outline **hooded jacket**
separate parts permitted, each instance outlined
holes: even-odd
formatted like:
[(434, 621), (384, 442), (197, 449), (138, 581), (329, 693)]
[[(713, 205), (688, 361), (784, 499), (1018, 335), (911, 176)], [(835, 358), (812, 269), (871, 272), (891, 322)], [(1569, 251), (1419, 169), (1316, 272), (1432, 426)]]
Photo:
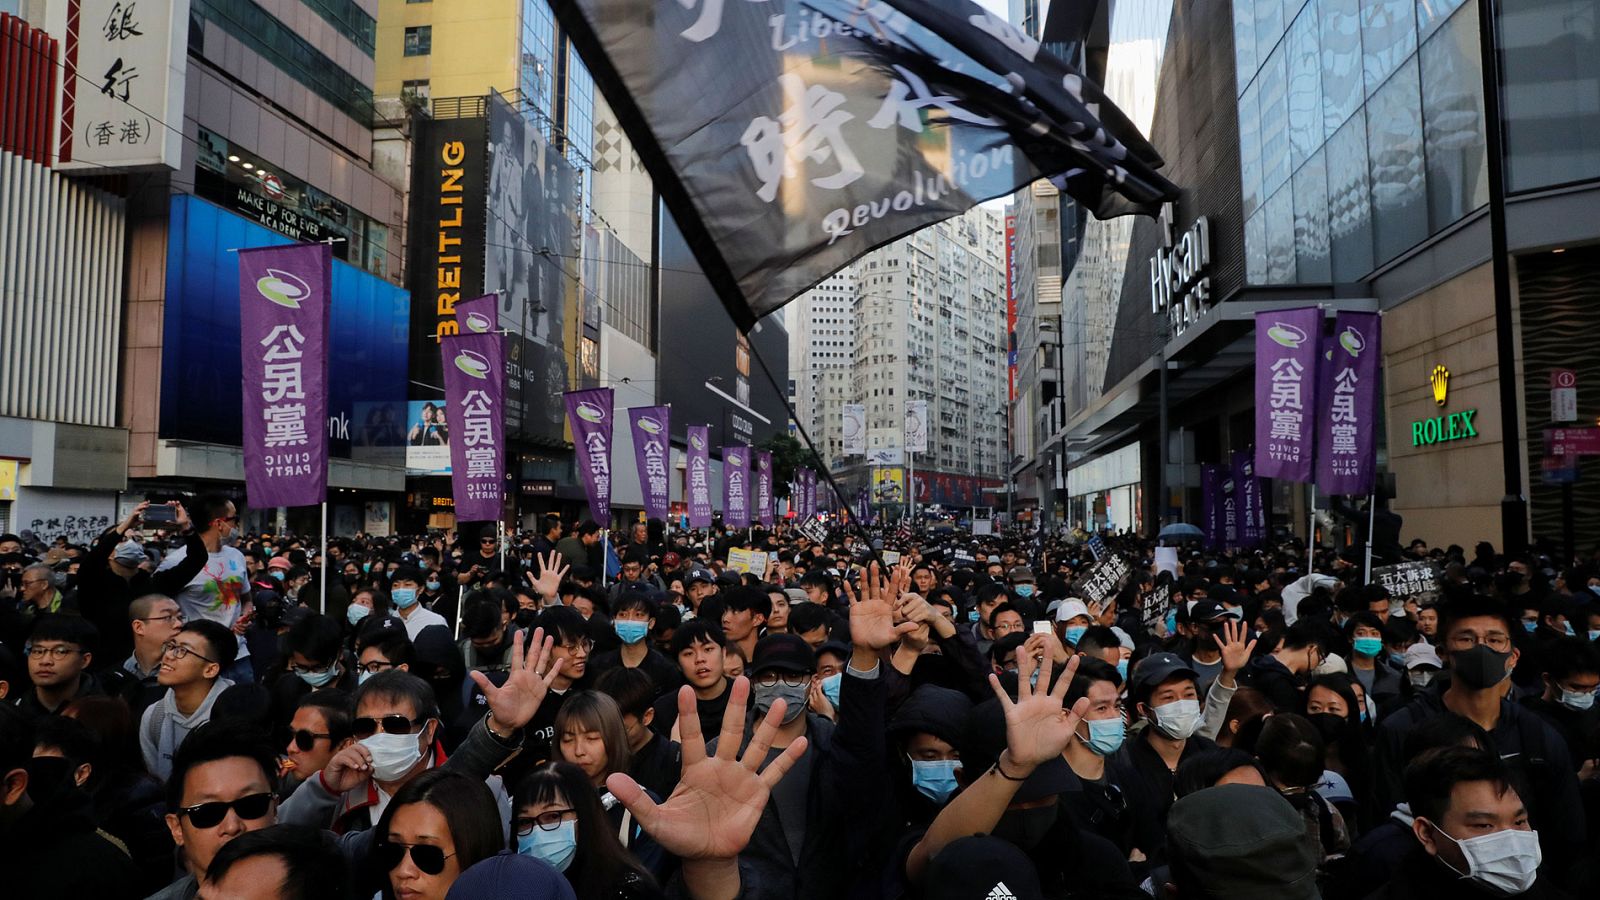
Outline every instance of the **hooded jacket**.
[(141, 751), (148, 770), (163, 782), (170, 776), (173, 755), (192, 730), (209, 721), (213, 705), (222, 692), (233, 684), (230, 680), (220, 677), (215, 680), (206, 696), (192, 713), (185, 715), (179, 711), (174, 690), (170, 688), (160, 700), (145, 709), (139, 729)]

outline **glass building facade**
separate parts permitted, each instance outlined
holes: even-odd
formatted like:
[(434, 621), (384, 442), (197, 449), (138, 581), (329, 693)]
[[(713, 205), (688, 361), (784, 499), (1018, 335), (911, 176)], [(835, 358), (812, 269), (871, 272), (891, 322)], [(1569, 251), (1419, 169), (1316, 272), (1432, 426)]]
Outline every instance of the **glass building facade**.
[(1234, 24), (1247, 282), (1260, 285), (1358, 281), (1488, 202), (1476, 0), (1234, 0)]

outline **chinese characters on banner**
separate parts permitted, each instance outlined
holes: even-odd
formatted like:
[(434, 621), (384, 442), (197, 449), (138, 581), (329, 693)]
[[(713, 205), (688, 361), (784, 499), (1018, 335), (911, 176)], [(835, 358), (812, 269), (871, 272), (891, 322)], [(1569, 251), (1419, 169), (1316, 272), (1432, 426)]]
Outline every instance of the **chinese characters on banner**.
[(1253, 548), (1266, 539), (1264, 501), (1262, 487), (1259, 479), (1254, 476), (1253, 451), (1234, 451), (1231, 455), (1231, 470), (1237, 493), (1239, 514), (1238, 545), (1244, 548)]
[(1363, 495), (1372, 493), (1375, 485), (1378, 369), (1381, 355), (1380, 318), (1378, 313), (1342, 312), (1337, 313), (1324, 382), (1324, 391), (1318, 402), (1317, 487), (1328, 495)]
[[(552, 6), (619, 119), (723, 303), (742, 330), (871, 248), (1046, 176), (1099, 216), (1153, 211), (1177, 190), (1155, 172), (1160, 158), (1101, 90), (1020, 30), (968, 0), (760, 0), (751, 3), (726, 0), (575, 0)], [(740, 84), (738, 91), (706, 90), (712, 84)]]
[(742, 446), (724, 446), (723, 451), (723, 461), (724, 525), (736, 528), (744, 528), (750, 526), (749, 501), (749, 448)]
[(582, 477), (592, 517), (603, 529), (609, 526), (612, 475), (611, 454), (614, 394), (610, 387), (564, 392), (567, 419), (572, 430), (577, 467)]
[(1091, 605), (1103, 605), (1106, 600), (1114, 596), (1121, 587), (1123, 581), (1131, 571), (1126, 561), (1119, 554), (1111, 553), (1091, 567), (1089, 571), (1077, 582), (1072, 586), (1072, 596), (1079, 597)]
[(1222, 545), (1229, 550), (1239, 546), (1240, 517), (1239, 512), (1239, 486), (1230, 467), (1218, 465), (1220, 483)]
[(1222, 467), (1208, 464), (1201, 464), (1201, 472), (1203, 545), (1208, 549), (1216, 549), (1223, 546), (1222, 510)]
[(710, 468), (707, 425), (687, 427), (686, 480), (686, 494), (688, 502), (689, 528), (705, 528), (710, 526), (712, 519), (712, 504), (709, 485), (709, 474)]
[(1425, 561), (1410, 561), (1399, 564), (1372, 568), (1372, 579), (1388, 590), (1392, 598), (1399, 600), (1415, 600), (1422, 605), (1428, 605), (1438, 600), (1441, 587), (1440, 569), (1433, 563)]
[(505, 390), (505, 366), (502, 336), (491, 333), (444, 336), (440, 345), (446, 397), (446, 419), (450, 424), (451, 476), (455, 515), (458, 521), (498, 521), (502, 515), (505, 484), (504, 398)]
[(771, 528), (775, 521), (772, 460), (770, 451), (759, 451), (755, 454), (756, 464), (755, 491), (757, 516), (763, 527)]
[(1255, 314), (1255, 473), (1258, 477), (1311, 482), (1313, 470), (1315, 428), (1312, 416), (1315, 409), (1319, 349), (1323, 314), (1319, 308), (1306, 308)]
[(330, 304), (331, 248), (325, 244), (299, 244), (239, 251), (243, 404), (243, 449), (248, 503), (256, 508), (314, 505), (325, 501), (328, 468), (327, 405), (327, 336)]
[(670, 432), (670, 406), (654, 406), (628, 409), (628, 413), (641, 488), (647, 518), (666, 520), (669, 504), (668, 459), (668, 436)]
[(110, 2), (68, 1), (47, 5), (46, 31), (65, 36), (57, 168), (65, 170), (165, 166), (176, 169), (181, 165), (184, 97), (188, 52), (189, 0), (114, 0)]
[(804, 471), (805, 475), (805, 515), (813, 516), (819, 513), (817, 499), (817, 472), (807, 467)]

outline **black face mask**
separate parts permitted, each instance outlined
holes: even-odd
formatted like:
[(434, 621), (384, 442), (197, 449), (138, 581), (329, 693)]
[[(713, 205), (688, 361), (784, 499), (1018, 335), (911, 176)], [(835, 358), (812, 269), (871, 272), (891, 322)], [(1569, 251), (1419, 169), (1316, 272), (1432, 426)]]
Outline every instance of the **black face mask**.
[(1510, 657), (1510, 652), (1498, 652), (1483, 644), (1479, 644), (1468, 650), (1453, 652), (1451, 656), (1451, 674), (1468, 688), (1479, 690), (1489, 689), (1499, 684), (1510, 674), (1505, 665)]
[(538, 611), (531, 609), (519, 609), (514, 618), (516, 626), (520, 629), (531, 628), (538, 615)]
[(1024, 851), (1030, 851), (1042, 843), (1055, 824), (1059, 814), (1059, 803), (1045, 807), (1005, 812), (992, 830), (992, 836), (1006, 840)]
[(76, 767), (69, 759), (47, 756), (30, 758), (26, 765), (29, 780), (28, 791), (29, 796), (36, 804), (47, 801), (64, 791), (77, 788), (72, 777)]

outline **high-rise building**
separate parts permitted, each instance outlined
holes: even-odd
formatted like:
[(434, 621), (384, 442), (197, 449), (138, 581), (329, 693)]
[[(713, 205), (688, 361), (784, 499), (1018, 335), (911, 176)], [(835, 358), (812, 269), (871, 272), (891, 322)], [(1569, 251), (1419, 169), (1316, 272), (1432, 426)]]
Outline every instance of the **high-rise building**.
[(855, 295), (853, 268), (848, 266), (805, 293), (786, 308), (788, 326), (790, 379), (794, 385), (793, 399), (796, 421), (814, 441), (824, 460), (832, 466), (842, 459), (842, 435), (838, 423), (849, 379), (837, 377), (842, 372), (847, 377), (853, 367), (855, 323), (854, 313)]

